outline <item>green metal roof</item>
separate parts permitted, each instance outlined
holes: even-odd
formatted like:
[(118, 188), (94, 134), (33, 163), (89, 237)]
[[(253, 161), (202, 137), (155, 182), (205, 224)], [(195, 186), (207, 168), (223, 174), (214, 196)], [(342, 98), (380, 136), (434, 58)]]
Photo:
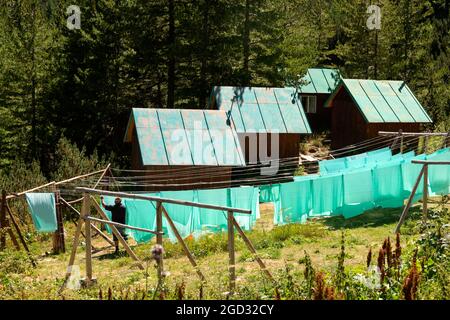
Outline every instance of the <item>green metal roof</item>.
[(340, 75), (338, 69), (318, 68), (310, 68), (302, 79), (307, 82), (305, 85), (301, 86), (299, 92), (309, 94), (331, 94), (339, 83), (340, 79)]
[(237, 132), (240, 133), (277, 132), (282, 133), (293, 133), (304, 134), (311, 133), (310, 127), (299, 99), (294, 99), (296, 91), (292, 88), (277, 88), (243, 87), (219, 86), (213, 88), (212, 96), (215, 100), (216, 108), (220, 110), (231, 111), (231, 119)]
[(245, 166), (245, 160), (235, 131), (226, 124), (226, 112), (217, 110), (155, 109), (133, 108), (124, 141), (131, 142), (132, 132), (136, 128), (138, 142), (142, 158), (143, 165), (172, 165)]
[(344, 88), (347, 90), (355, 103), (361, 111), (367, 122), (372, 123), (432, 123), (431, 119), (406, 84), (402, 81), (361, 80), (357, 79), (343, 79), (341, 83), (326, 103), (326, 107), (332, 107), (334, 98), (340, 90)]

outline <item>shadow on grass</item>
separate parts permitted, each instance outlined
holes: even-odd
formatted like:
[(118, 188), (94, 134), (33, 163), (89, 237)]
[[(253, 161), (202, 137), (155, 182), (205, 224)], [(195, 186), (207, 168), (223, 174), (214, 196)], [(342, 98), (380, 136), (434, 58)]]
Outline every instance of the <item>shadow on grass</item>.
[(116, 259), (128, 256), (127, 252), (125, 250), (121, 250), (117, 253), (114, 252), (108, 253), (101, 255), (96, 256), (97, 259), (101, 260), (112, 259)]
[[(330, 217), (321, 221), (324, 225), (337, 230), (345, 228), (347, 229), (365, 227), (377, 227), (390, 224), (395, 224), (399, 221), (403, 208), (376, 208), (367, 211), (360, 215), (346, 220), (343, 216)], [(417, 216), (416, 212), (420, 211), (420, 207), (414, 207), (410, 209), (410, 210), (406, 220), (411, 219), (417, 220)]]

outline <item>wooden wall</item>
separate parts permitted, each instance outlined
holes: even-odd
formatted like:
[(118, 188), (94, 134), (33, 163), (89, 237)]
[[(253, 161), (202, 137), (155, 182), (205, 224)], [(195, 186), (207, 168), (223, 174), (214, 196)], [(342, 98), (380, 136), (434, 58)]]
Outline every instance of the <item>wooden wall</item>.
[[(341, 90), (334, 99), (333, 106), (329, 109), (332, 109), (331, 132), (331, 148), (334, 150), (369, 139), (377, 137), (379, 131), (389, 131), (396, 132), (401, 129), (405, 132), (420, 132), (422, 128), (421, 124), (417, 123), (367, 123), (357, 105), (355, 104), (346, 90)], [(375, 146), (377, 148), (385, 146), (380, 144)]]
[[(260, 150), (260, 144), (263, 144), (264, 135), (256, 133), (239, 133), (238, 136), (244, 155), (246, 163), (249, 167), (246, 171), (239, 168), (233, 169), (233, 185), (238, 183), (243, 185), (254, 184), (258, 184), (254, 179), (261, 180), (262, 185), (266, 181), (290, 181), (290, 178), (286, 180), (285, 176), (292, 176), (299, 164), (299, 145), (302, 135), (298, 134), (272, 134), (267, 135), (267, 152)], [(262, 163), (263, 159), (258, 158), (260, 153), (268, 155), (269, 159), (290, 159), (286, 161), (281, 160), (278, 164), (278, 171), (273, 175), (262, 175), (259, 166), (254, 166)], [(272, 153), (272, 139), (274, 139), (274, 135), (278, 138), (278, 155)], [(242, 180), (252, 180), (250, 184)], [(255, 156), (251, 157), (254, 152)]]
[(306, 109), (304, 108), (305, 113), (310, 126), (313, 133), (317, 133), (325, 131), (329, 131), (331, 128), (331, 118), (332, 112), (331, 108), (325, 108), (324, 105), (330, 94), (310, 94), (310, 96), (316, 96), (317, 102), (317, 106), (316, 113), (306, 113)]

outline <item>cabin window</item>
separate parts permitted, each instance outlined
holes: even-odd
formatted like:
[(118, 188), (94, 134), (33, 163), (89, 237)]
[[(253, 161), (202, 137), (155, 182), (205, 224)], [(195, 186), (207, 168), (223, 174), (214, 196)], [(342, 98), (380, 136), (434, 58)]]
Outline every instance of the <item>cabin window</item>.
[(316, 113), (317, 111), (317, 101), (316, 96), (301, 96), (301, 102), (303, 106), (306, 113)]

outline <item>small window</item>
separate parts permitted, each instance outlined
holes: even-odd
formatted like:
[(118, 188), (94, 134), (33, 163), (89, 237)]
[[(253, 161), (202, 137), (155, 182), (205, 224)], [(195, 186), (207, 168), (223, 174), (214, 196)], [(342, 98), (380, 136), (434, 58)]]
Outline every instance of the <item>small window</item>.
[(301, 96), (301, 102), (303, 106), (306, 113), (316, 113), (317, 111), (317, 101), (315, 96)]

